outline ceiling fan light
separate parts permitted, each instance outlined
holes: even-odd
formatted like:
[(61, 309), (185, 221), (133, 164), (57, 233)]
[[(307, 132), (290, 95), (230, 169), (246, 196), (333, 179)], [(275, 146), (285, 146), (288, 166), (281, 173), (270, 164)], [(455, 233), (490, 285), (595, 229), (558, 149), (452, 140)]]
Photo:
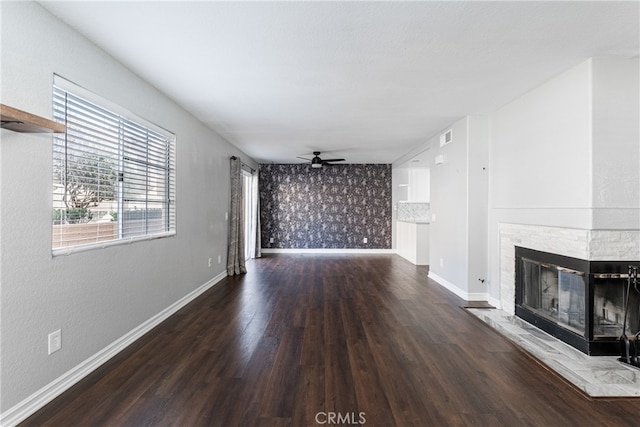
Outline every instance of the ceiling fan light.
[(318, 168), (322, 167), (322, 162), (320, 158), (316, 155), (317, 156), (312, 159), (311, 166), (314, 168)]

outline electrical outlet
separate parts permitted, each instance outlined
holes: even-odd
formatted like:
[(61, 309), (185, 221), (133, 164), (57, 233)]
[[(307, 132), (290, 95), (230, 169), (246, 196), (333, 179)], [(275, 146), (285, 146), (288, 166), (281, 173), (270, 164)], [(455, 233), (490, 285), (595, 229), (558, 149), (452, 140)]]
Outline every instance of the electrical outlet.
[(50, 355), (55, 352), (61, 349), (61, 330), (59, 329), (48, 335), (48, 354)]
[(364, 244), (368, 243), (368, 238), (364, 237), (366, 238), (363, 238), (363, 243), (366, 243)]
[(225, 212), (225, 221), (228, 220), (228, 212)]
[(269, 240), (269, 243), (274, 243), (274, 239), (272, 236)]
[(218, 255), (217, 261), (218, 259), (218, 264), (221, 264), (221, 255)]
[(441, 259), (440, 257), (440, 267), (443, 267), (444, 262), (442, 257)]
[(208, 261), (208, 267), (211, 267), (212, 265), (212, 258), (209, 258)]

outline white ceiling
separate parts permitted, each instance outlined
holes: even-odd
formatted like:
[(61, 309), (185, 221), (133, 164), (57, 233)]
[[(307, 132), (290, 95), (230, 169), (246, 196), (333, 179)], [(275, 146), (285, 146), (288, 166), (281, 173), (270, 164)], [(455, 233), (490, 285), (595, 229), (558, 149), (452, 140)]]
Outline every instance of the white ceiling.
[(452, 2), (162, 2), (154, 1), (132, 2), (40, 2), (48, 9), (259, 162), (300, 163), (296, 157), (318, 150), (326, 157), (346, 157), (349, 163), (391, 163), (464, 115), (490, 112), (589, 57), (605, 55), (639, 56), (639, 2)]

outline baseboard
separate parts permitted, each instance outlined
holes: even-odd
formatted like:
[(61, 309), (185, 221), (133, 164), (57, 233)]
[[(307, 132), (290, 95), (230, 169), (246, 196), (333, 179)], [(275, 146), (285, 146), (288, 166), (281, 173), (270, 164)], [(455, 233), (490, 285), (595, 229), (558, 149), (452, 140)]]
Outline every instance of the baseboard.
[(489, 295), (486, 293), (469, 293), (461, 289), (457, 286), (443, 278), (438, 275), (432, 271), (429, 270), (428, 277), (435, 281), (440, 285), (466, 301), (488, 301)]
[(484, 292), (478, 292), (476, 293), (467, 293), (467, 297), (466, 300), (469, 301), (487, 301), (488, 303), (488, 298), (489, 298), (488, 294)]
[(495, 298), (491, 296), (488, 296), (487, 301), (489, 304), (498, 309), (502, 309), (501, 303), (500, 299)]
[(157, 314), (92, 356), (17, 404), (0, 414), (0, 426), (7, 427), (12, 427), (23, 421), (81, 380), (138, 339), (219, 282), (227, 276), (228, 272), (224, 271)]
[(395, 254), (397, 253), (395, 249), (326, 249), (322, 248), (312, 249), (282, 249), (266, 248), (262, 248), (262, 253), (290, 253), (305, 254), (324, 253), (339, 254), (343, 253), (348, 254)]

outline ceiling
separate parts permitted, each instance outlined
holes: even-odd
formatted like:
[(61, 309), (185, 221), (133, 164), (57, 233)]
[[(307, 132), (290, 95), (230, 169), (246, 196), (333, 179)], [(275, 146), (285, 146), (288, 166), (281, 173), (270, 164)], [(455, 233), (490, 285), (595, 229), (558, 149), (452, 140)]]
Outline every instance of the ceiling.
[(345, 157), (349, 163), (391, 163), (465, 115), (490, 112), (591, 56), (615, 55), (639, 56), (639, 2), (468, 2), (458, 1), (432, 2), (175, 2), (157, 1), (127, 2), (103, 1), (77, 2), (45, 1), (40, 4), (74, 28), (260, 163), (297, 163), (317, 149), (326, 157)]

